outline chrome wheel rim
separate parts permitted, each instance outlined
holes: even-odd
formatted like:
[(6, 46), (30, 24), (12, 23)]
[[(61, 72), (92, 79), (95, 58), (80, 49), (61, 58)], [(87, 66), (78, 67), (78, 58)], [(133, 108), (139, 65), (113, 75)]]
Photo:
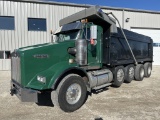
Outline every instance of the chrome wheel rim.
[(80, 98), (82, 93), (81, 86), (79, 84), (75, 83), (71, 85), (70, 85), (67, 90), (66, 95), (66, 99), (69, 104), (74, 104), (78, 102)]
[(150, 66), (148, 68), (148, 75), (152, 74), (151, 73), (151, 69), (152, 70)]
[(120, 68), (117, 72), (117, 79), (119, 82), (123, 81), (124, 75), (124, 71), (121, 69)]
[(140, 74), (141, 78), (145, 77), (144, 76), (144, 69), (141, 69)]
[(129, 72), (129, 76), (130, 78), (134, 78), (134, 68), (132, 67), (130, 67)]

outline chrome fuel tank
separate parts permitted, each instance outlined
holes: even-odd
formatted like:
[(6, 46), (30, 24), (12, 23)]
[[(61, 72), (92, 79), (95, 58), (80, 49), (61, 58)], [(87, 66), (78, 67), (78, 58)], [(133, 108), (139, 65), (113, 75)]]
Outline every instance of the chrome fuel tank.
[(90, 85), (91, 88), (97, 87), (102, 85), (105, 84), (109, 83), (113, 80), (113, 76), (112, 72), (108, 69), (102, 69), (104, 70), (91, 71), (87, 73), (89, 77)]

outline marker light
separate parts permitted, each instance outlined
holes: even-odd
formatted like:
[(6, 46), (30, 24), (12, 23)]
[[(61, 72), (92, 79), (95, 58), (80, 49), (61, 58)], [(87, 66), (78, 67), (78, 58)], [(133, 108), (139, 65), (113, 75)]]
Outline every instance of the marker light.
[(69, 63), (74, 63), (74, 60), (73, 59), (69, 59)]
[(90, 42), (91, 46), (92, 45), (96, 44), (94, 43), (94, 39), (91, 39)]
[(37, 76), (37, 80), (42, 83), (46, 83), (46, 77), (41, 76)]
[(81, 23), (88, 23), (88, 19), (83, 19), (82, 18)]

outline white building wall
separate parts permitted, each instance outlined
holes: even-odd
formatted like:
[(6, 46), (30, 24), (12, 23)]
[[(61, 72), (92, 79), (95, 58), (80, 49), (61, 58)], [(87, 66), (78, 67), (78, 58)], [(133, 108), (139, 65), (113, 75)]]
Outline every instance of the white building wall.
[[(12, 51), (17, 48), (27, 46), (44, 43), (50, 42), (51, 41), (50, 30), (56, 31), (55, 30), (58, 28), (59, 24), (59, 20), (63, 18), (81, 10), (85, 8), (79, 7), (61, 5), (57, 5), (43, 4), (28, 2), (22, 2), (4, 1), (0, 1), (0, 16), (14, 16), (15, 24), (15, 30), (0, 30), (0, 51)], [(28, 31), (28, 18), (44, 18), (46, 19), (47, 27), (47, 31)], [(10, 59), (0, 59), (0, 70), (10, 70)]]
[[(32, 45), (37, 44), (49, 42), (51, 41), (50, 33), (50, 29), (54, 31), (58, 28), (59, 24), (59, 20), (63, 18), (81, 10), (89, 6), (74, 4), (67, 4), (63, 3), (59, 4), (60, 3), (39, 2), (31, 1), (25, 2), (23, 1), (19, 2), (11, 0), (12, 1), (8, 1), (2, 0), (4, 1), (0, 1), (0, 16), (14, 16), (15, 22), (15, 30), (0, 30), (0, 51), (4, 50), (8, 51), (12, 51), (16, 48)], [(103, 7), (102, 6), (103, 10), (107, 13), (112, 11), (119, 20), (121, 24), (125, 29), (138, 28), (160, 28), (160, 11), (159, 13), (149, 12), (137, 11), (125, 9), (111, 8)], [(40, 31), (28, 31), (28, 18), (44, 18), (46, 19), (47, 27), (47, 31), (44, 32)], [(0, 59), (0, 70), (10, 70), (10, 59)], [(128, 18), (130, 18), (128, 22), (124, 21)]]
[[(0, 16), (14, 16), (15, 18), (15, 30), (0, 30), (0, 37), (1, 43), (0, 41), (1, 50), (9, 50), (13, 51), (16, 48), (32, 45), (36, 44), (49, 42), (51, 40), (50, 35), (50, 30), (56, 30), (59, 25), (59, 20), (83, 9), (84, 8), (80, 7), (64, 6), (54, 5), (44, 4), (20, 2), (4, 1), (0, 1)], [(28, 31), (28, 18), (44, 18), (46, 19), (47, 27), (47, 31), (43, 32), (39, 31)]]
[(124, 24), (124, 26), (125, 28), (130, 30), (132, 28), (130, 27), (145, 28), (149, 28), (153, 29), (156, 28), (160, 28), (160, 21), (159, 23), (160, 19), (160, 12), (159, 14), (157, 13), (153, 13), (141, 12), (125, 11), (125, 18), (123, 19), (127, 20), (125, 19), (130, 18), (128, 23)]

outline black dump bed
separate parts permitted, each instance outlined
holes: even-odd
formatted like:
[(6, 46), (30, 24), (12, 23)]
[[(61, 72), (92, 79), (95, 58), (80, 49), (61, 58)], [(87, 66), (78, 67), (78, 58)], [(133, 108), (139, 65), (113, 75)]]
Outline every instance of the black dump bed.
[[(122, 65), (127, 64), (134, 63), (134, 60), (127, 44), (126, 40), (125, 40), (123, 35), (120, 29), (121, 28), (116, 28), (118, 29), (118, 33), (114, 34), (111, 34), (109, 38), (103, 37), (104, 38), (105, 38), (103, 42), (103, 63), (109, 65), (114, 66), (124, 64)], [(142, 35), (134, 32), (130, 31), (124, 29), (124, 32), (127, 38), (133, 52), (138, 63), (141, 63), (149, 61), (152, 62), (153, 60), (153, 42), (151, 38), (147, 36)]]
[[(90, 22), (94, 22), (93, 23), (102, 27), (104, 32), (103, 33), (103, 64), (108, 65), (113, 65), (111, 66), (119, 65), (123, 64), (121, 65), (127, 64), (134, 63), (134, 60), (127, 44), (119, 28), (116, 27), (116, 20), (115, 20), (102, 11), (100, 7), (98, 6), (95, 6), (88, 8), (67, 17), (60, 20), (60, 26), (62, 26), (66, 24), (75, 22), (83, 19), (87, 19), (89, 23)], [(128, 39), (130, 45), (136, 58), (139, 63), (148, 61), (152, 62), (153, 60), (153, 47), (152, 45), (153, 43), (151, 38), (143, 35), (126, 30), (124, 30), (124, 32), (126, 35)]]

